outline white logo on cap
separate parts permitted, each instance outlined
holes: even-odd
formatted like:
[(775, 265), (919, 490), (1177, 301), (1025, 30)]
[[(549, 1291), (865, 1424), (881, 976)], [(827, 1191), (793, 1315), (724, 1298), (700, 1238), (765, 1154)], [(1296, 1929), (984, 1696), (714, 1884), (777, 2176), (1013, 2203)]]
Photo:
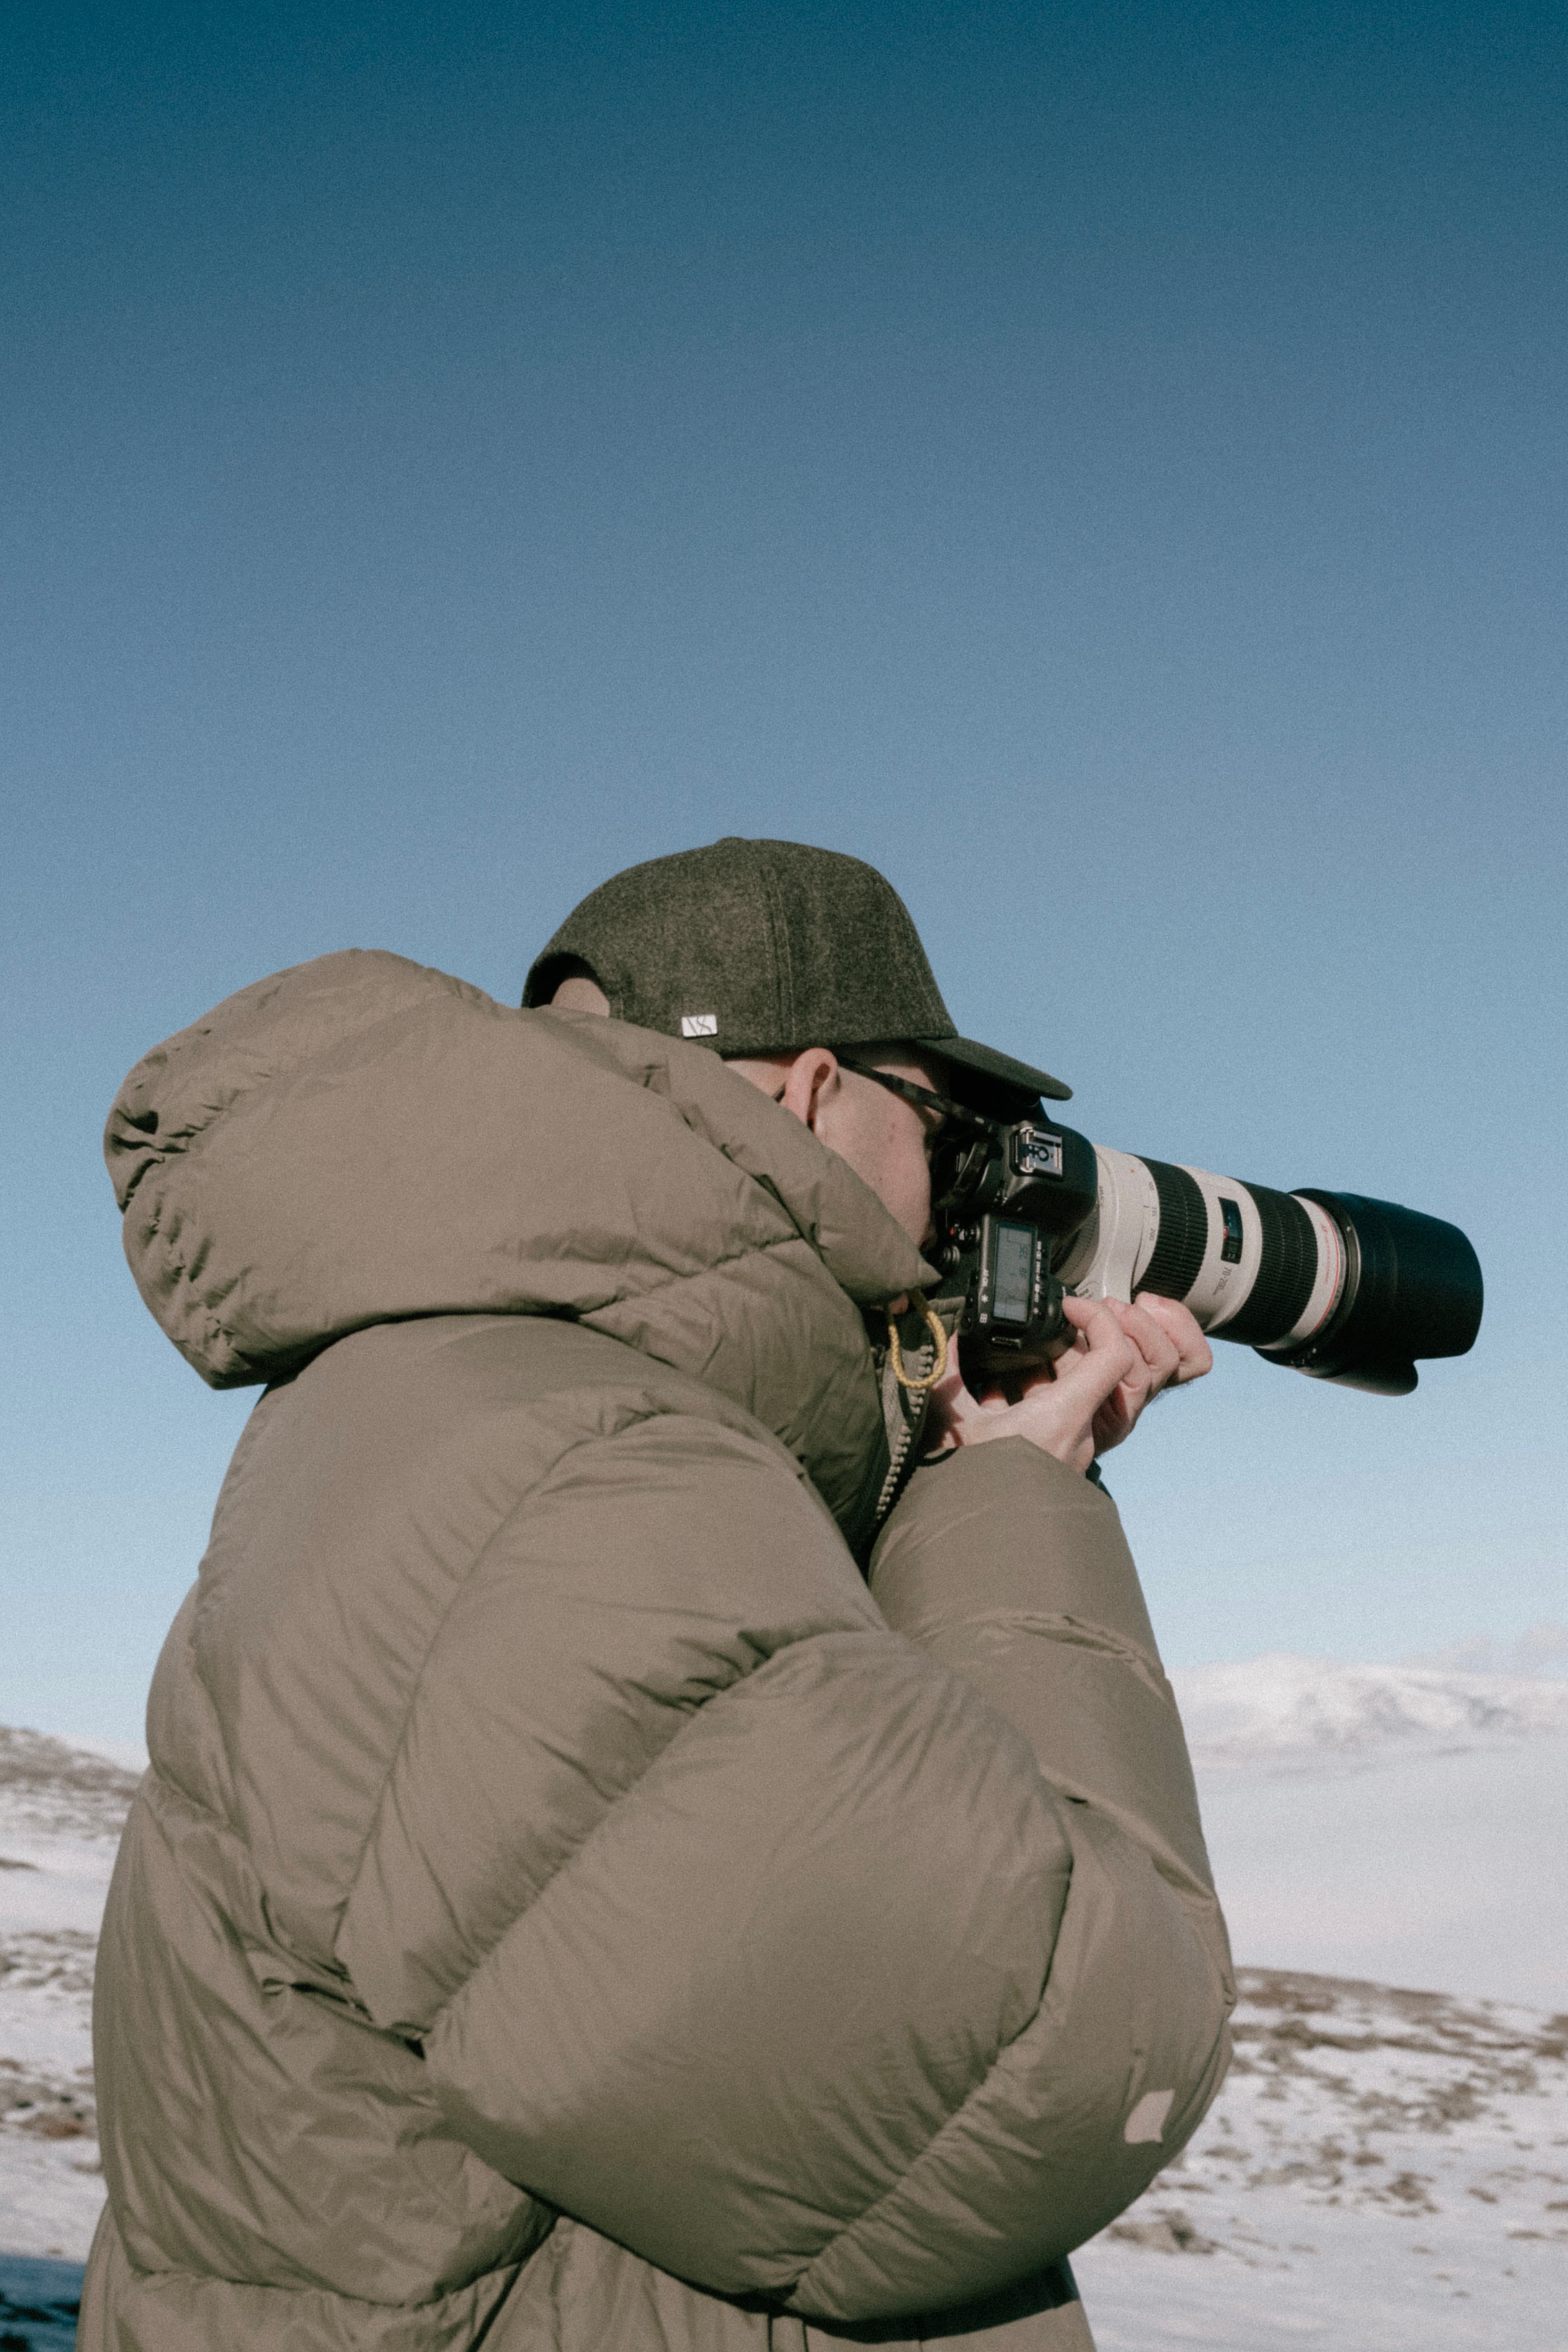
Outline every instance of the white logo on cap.
[(683, 1015), (679, 1024), (682, 1037), (690, 1038), (715, 1036), (718, 1030), (718, 1017), (715, 1013)]
[(1161, 2142), (1163, 2127), (1174, 2097), (1174, 2089), (1146, 2093), (1133, 2107), (1126, 2121), (1123, 2138), (1130, 2144)]

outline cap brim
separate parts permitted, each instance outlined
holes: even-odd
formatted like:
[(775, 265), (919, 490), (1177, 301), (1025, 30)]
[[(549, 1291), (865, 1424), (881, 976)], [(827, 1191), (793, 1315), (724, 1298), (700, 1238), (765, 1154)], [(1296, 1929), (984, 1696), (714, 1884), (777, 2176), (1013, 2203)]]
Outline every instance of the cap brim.
[(956, 1037), (930, 1037), (912, 1040), (927, 1053), (972, 1076), (979, 1084), (973, 1087), (976, 1108), (1013, 1118), (1025, 1117), (1039, 1097), (1064, 1101), (1071, 1097), (1072, 1089), (1052, 1076), (973, 1041)]

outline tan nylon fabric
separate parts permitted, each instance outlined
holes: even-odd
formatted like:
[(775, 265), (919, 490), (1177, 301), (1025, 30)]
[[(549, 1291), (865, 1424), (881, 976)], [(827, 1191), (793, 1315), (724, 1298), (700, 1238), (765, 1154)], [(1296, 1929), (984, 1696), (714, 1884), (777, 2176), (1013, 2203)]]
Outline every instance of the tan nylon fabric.
[[(816, 2352), (827, 2341), (984, 2343), (988, 2352), (1068, 2352), (1089, 2340), (1059, 2258), (1135, 2196), (1195, 2124), (1223, 2070), (1228, 1969), (1178, 1727), (1111, 1505), (1028, 1447), (1001, 1444), (917, 1473), (879, 1539), (869, 1591), (846, 1543), (885, 1466), (879, 1392), (859, 1307), (920, 1279), (919, 1255), (851, 1172), (705, 1050), (592, 1018), (516, 1013), (395, 957), (331, 957), (244, 992), (138, 1066), (111, 1114), (107, 1146), (142, 1292), (188, 1359), (216, 1384), (268, 1380), (226, 1480), (199, 1580), (170, 1633), (149, 1702), (151, 1768), (129, 1824), (104, 1923), (96, 2032), (110, 2215), (89, 2272), (83, 2352), (541, 2347), (541, 2352)], [(1126, 2135), (1155, 2094), (1163, 2136)]]

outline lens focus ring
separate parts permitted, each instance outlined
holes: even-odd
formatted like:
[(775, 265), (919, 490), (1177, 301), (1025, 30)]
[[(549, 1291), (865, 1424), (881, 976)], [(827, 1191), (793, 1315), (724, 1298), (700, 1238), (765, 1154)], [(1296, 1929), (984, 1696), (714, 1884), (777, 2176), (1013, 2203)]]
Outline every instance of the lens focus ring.
[(1203, 1266), (1208, 1241), (1208, 1213), (1201, 1188), (1185, 1168), (1146, 1158), (1143, 1162), (1153, 1180), (1159, 1202), (1159, 1229), (1152, 1255), (1137, 1286), (1163, 1296), (1184, 1300), (1190, 1293)]
[(1250, 1183), (1246, 1188), (1257, 1207), (1261, 1229), (1261, 1255), (1258, 1274), (1245, 1304), (1222, 1326), (1224, 1338), (1254, 1346), (1265, 1346), (1287, 1336), (1303, 1313), (1312, 1291), (1318, 1269), (1318, 1238), (1307, 1211), (1290, 1195)]

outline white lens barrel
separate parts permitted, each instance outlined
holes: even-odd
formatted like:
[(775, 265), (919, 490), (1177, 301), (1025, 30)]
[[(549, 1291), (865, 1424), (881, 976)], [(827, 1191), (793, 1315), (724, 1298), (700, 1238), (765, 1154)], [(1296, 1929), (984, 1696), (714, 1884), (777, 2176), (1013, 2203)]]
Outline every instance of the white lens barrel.
[(1158, 1233), (1161, 1211), (1153, 1177), (1145, 1160), (1106, 1147), (1095, 1146), (1099, 1175), (1099, 1207), (1091, 1255), (1080, 1273), (1077, 1252), (1060, 1270), (1062, 1279), (1084, 1297), (1131, 1300), (1138, 1274), (1147, 1265)]
[[(1131, 1300), (1142, 1284), (1182, 1299), (1205, 1330), (1240, 1341), (1284, 1349), (1316, 1333), (1331, 1315), (1343, 1289), (1347, 1262), (1344, 1239), (1333, 1217), (1319, 1202), (1258, 1188), (1197, 1167), (1168, 1165), (1096, 1145), (1099, 1181), (1098, 1211), (1078, 1248), (1058, 1270), (1064, 1282), (1082, 1296)], [(1277, 1318), (1282, 1307), (1289, 1319), (1285, 1328)]]
[(1236, 1181), (1184, 1164), (1184, 1171), (1196, 1182), (1208, 1212), (1208, 1241), (1200, 1272), (1184, 1301), (1205, 1331), (1217, 1331), (1245, 1304), (1262, 1263), (1263, 1237), (1258, 1210), (1247, 1189)]

